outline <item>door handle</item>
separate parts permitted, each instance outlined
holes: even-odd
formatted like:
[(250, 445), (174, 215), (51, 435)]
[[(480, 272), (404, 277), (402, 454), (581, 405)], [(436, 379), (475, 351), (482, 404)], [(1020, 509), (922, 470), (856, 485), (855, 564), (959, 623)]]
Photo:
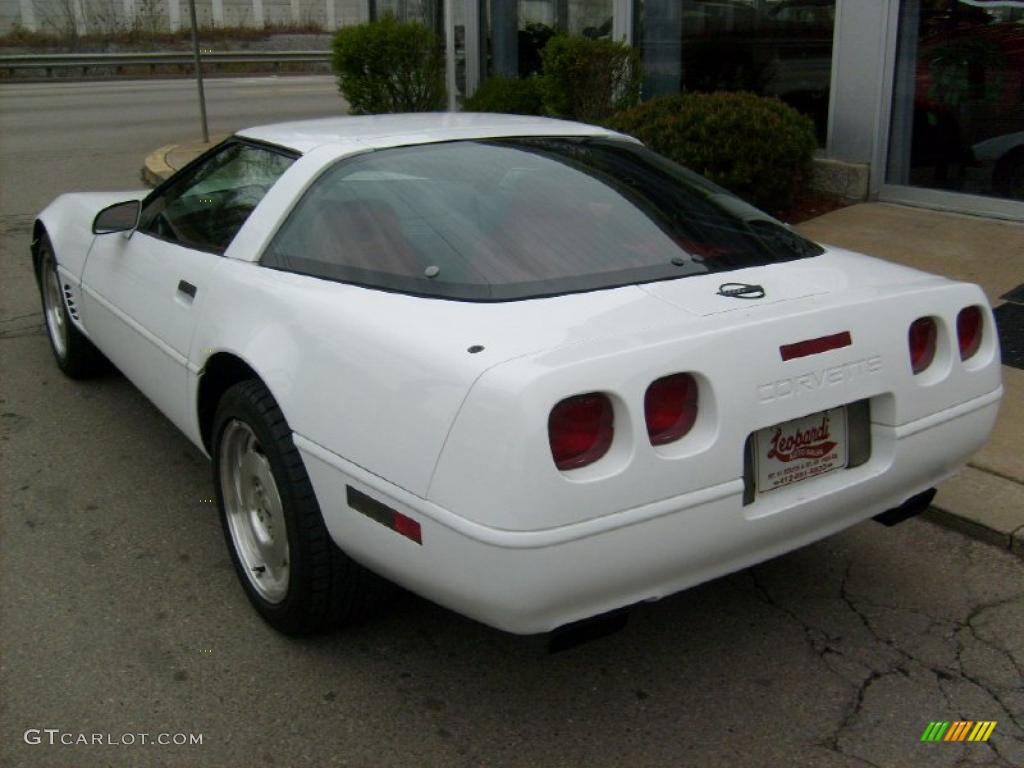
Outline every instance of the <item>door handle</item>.
[(196, 286), (184, 280), (180, 280), (177, 288), (178, 292), (186, 295), (191, 299), (195, 298), (197, 291)]

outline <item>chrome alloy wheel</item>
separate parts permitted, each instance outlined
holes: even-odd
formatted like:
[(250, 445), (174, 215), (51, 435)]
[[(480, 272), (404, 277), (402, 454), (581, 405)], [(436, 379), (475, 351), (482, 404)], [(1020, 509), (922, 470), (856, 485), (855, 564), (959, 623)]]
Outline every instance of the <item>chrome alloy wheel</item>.
[(255, 591), (267, 602), (278, 603), (284, 599), (289, 585), (290, 563), (287, 533), (282, 504), (269, 461), (252, 429), (244, 422), (233, 419), (225, 426), (220, 445), (220, 481), (228, 526), (235, 551)]
[(62, 360), (66, 357), (68, 348), (68, 330), (63, 297), (56, 265), (52, 254), (46, 254), (43, 265), (43, 290), (44, 312), (49, 336), (57, 356)]

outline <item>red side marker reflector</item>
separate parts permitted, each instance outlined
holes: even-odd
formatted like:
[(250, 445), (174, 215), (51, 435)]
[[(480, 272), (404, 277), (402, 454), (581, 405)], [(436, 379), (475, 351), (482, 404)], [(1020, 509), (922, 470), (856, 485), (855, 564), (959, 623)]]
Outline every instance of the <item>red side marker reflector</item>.
[(421, 531), (421, 527), (418, 522), (396, 511), (394, 517), (392, 526), (393, 530), (418, 544), (422, 544)]
[(347, 502), (349, 507), (361, 513), (376, 522), (422, 546), (421, 526), (417, 521), (393, 509), (376, 499), (350, 486), (347, 486)]
[(780, 352), (783, 361), (804, 357), (846, 347), (852, 345), (852, 338), (848, 330), (840, 333), (780, 346)]

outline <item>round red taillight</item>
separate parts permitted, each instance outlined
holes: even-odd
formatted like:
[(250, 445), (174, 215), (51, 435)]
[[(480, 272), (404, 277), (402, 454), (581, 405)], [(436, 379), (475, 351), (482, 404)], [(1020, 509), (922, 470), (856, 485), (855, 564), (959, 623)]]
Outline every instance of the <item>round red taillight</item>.
[(560, 470), (574, 469), (593, 463), (602, 457), (611, 445), (613, 434), (613, 409), (610, 399), (602, 393), (588, 393), (567, 398), (556, 404), (549, 415), (548, 427), (550, 448), (556, 465)]
[(679, 439), (688, 433), (695, 423), (698, 409), (698, 390), (697, 383), (691, 374), (680, 373), (664, 377), (653, 382), (647, 389), (644, 402), (646, 423), (649, 437), (652, 445), (663, 445)]
[(967, 360), (976, 354), (981, 345), (983, 329), (983, 320), (981, 308), (977, 306), (969, 306), (960, 311), (957, 318), (957, 334), (961, 360)]
[(911, 366), (914, 374), (918, 374), (926, 370), (933, 361), (936, 349), (937, 327), (934, 319), (930, 317), (916, 319), (911, 325), (908, 333)]

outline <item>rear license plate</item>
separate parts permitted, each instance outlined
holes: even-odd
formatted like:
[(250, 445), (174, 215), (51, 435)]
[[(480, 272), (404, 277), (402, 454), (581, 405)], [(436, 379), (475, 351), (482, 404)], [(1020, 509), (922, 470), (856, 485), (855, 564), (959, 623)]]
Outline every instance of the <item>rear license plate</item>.
[(754, 434), (754, 452), (758, 492), (766, 492), (830, 472), (845, 467), (847, 463), (847, 427), (845, 407), (838, 407), (760, 430)]

